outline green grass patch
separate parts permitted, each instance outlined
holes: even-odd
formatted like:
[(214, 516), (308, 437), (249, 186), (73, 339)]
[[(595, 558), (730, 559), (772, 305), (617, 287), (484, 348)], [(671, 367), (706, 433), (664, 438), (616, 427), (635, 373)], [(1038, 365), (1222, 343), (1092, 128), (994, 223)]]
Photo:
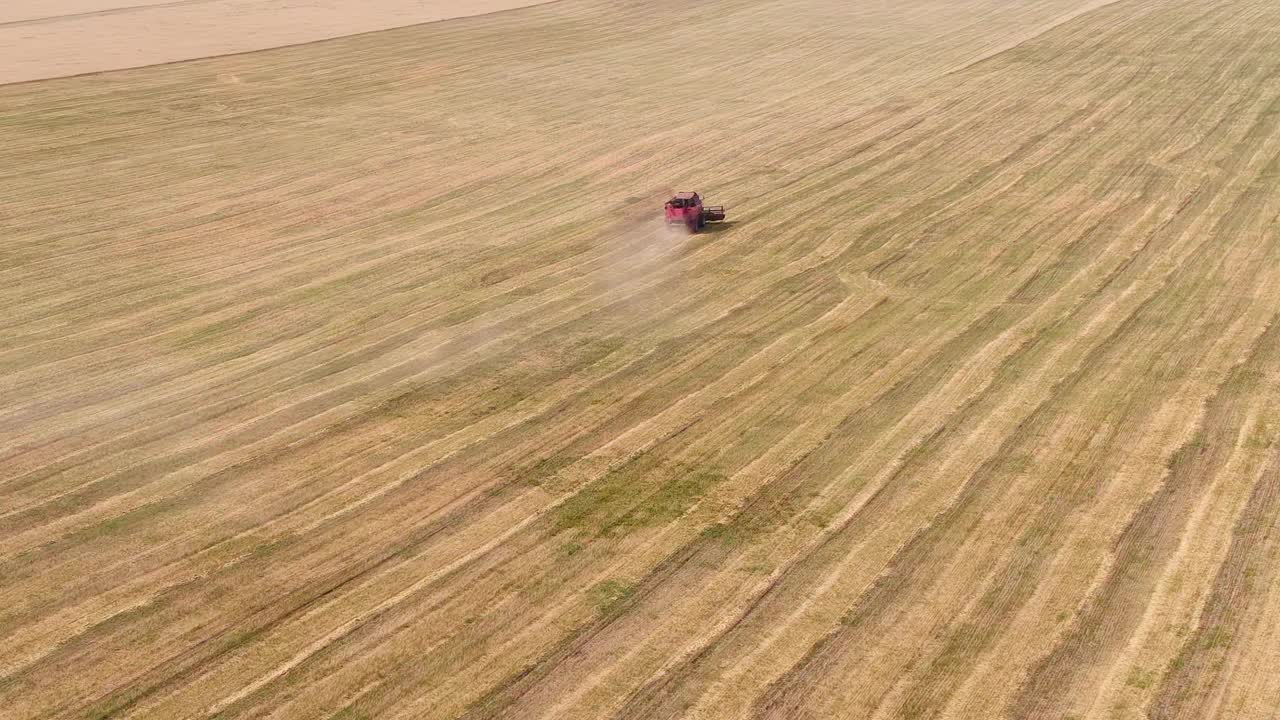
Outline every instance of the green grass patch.
[(704, 496), (711, 487), (725, 478), (723, 474), (706, 468), (692, 469), (680, 468), (676, 473), (676, 477), (663, 485), (655, 492), (605, 530), (609, 531), (619, 528), (625, 529), (666, 524), (681, 517), (691, 506)]
[(1231, 633), (1221, 628), (1216, 628), (1205, 635), (1202, 646), (1206, 649), (1212, 649), (1226, 647), (1230, 645), (1232, 641), (1232, 637)]
[(702, 531), (702, 537), (728, 545), (741, 545), (770, 532), (788, 523), (799, 512), (800, 506), (798, 502), (787, 494), (758, 500), (751, 509), (738, 514), (730, 520), (712, 525)]
[(1252, 429), (1246, 441), (1246, 446), (1253, 449), (1268, 449), (1274, 445), (1276, 437), (1276, 433), (1270, 424), (1264, 419), (1259, 419)]
[(178, 348), (189, 348), (213, 343), (231, 334), (267, 312), (267, 308), (263, 307), (250, 310), (235, 316), (209, 324), (187, 333), (176, 339), (175, 344)]
[(534, 486), (539, 486), (546, 480), (557, 474), (560, 470), (576, 461), (578, 457), (566, 454), (556, 454), (516, 468), (511, 471), (515, 481), (523, 485)]
[(613, 579), (600, 582), (590, 588), (587, 594), (591, 604), (600, 615), (608, 617), (616, 616), (623, 610), (627, 602), (634, 594), (634, 585)]
[(287, 547), (296, 542), (296, 536), (289, 536), (284, 538), (278, 539), (255, 546), (250, 552), (251, 556), (256, 559), (266, 558)]
[(610, 471), (603, 477), (585, 487), (556, 509), (553, 518), (555, 532), (576, 529), (595, 536), (616, 536), (636, 529), (667, 524), (681, 517), (717, 483), (724, 479), (724, 475), (711, 467), (701, 467), (685, 463), (669, 463), (648, 455), (643, 455)]
[(72, 543), (87, 542), (102, 539), (128, 530), (160, 514), (172, 506), (173, 502), (162, 502), (145, 505), (103, 520), (97, 523), (73, 532), (67, 536), (66, 540)]
[(1151, 687), (1157, 679), (1157, 673), (1154, 671), (1145, 671), (1140, 668), (1134, 668), (1130, 674), (1126, 681), (1126, 685), (1139, 689), (1146, 689)]

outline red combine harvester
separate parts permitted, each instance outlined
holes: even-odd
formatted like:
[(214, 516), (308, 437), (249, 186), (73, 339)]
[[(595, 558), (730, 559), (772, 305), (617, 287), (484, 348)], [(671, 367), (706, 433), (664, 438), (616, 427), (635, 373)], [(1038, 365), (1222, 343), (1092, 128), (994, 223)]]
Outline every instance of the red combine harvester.
[(723, 206), (704, 206), (700, 197), (696, 192), (678, 192), (664, 206), (666, 223), (670, 225), (683, 224), (691, 232), (696, 232), (700, 229), (704, 228), (707, 222), (725, 220), (725, 210)]

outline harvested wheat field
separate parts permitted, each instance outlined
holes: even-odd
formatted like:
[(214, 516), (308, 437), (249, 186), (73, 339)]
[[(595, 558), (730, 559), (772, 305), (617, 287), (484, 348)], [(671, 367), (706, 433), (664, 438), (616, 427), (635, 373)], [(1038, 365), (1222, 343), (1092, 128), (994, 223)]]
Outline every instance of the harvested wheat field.
[[(549, 4), (242, 55), (0, 87), (0, 717), (110, 718), (1272, 718), (1280, 704), (1280, 3), (1269, 0), (563, 0)], [(680, 189), (729, 206), (729, 220), (691, 237), (662, 228), (661, 202)]]
[(0, 84), (26, 81), (252, 51), (456, 17), (477, 15), (535, 4), (547, 0), (5, 0), (0, 9)]

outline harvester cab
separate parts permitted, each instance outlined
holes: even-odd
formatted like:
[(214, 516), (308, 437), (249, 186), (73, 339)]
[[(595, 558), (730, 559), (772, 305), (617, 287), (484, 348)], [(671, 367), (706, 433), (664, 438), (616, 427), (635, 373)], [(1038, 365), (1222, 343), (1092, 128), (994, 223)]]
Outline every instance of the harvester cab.
[(691, 232), (695, 232), (705, 227), (707, 222), (725, 220), (725, 210), (723, 206), (704, 206), (700, 197), (696, 192), (679, 192), (666, 202), (664, 209), (666, 223), (670, 225), (682, 224)]

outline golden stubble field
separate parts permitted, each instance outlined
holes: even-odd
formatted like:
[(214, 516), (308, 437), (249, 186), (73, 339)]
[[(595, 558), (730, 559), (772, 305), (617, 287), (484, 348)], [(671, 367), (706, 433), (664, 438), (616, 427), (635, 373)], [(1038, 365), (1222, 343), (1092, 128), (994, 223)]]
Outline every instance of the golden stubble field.
[(546, 2), (542, 0), (5, 0), (0, 6), (0, 84), (21, 82), (261, 50), (458, 17), (479, 15)]
[[(0, 716), (99, 718), (1268, 718), (1280, 704), (1280, 457), (1280, 52), (1280, 6), (1270, 0), (902, 0), (711, 0), (707, 2), (564, 0), (549, 5), (248, 55), (0, 88)], [(731, 223), (691, 238), (667, 233), (656, 220), (665, 194), (691, 188), (729, 206)]]

